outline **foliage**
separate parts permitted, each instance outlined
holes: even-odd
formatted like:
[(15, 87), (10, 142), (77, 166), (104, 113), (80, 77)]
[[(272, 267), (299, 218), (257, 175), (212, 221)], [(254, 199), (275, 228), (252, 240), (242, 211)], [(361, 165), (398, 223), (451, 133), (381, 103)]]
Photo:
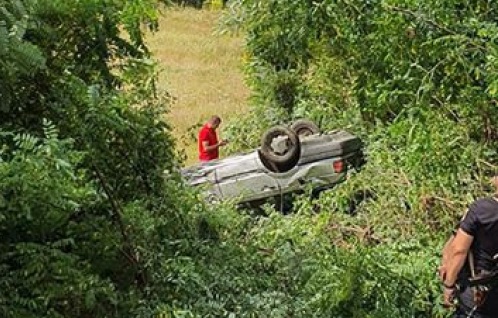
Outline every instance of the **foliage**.
[(1, 99), (0, 110), (2, 117), (10, 110), (10, 105), (15, 103), (18, 92), (16, 90), (16, 85), (20, 85), (25, 78), (30, 78), (33, 73), (45, 67), (45, 59), (37, 46), (22, 40), (30, 23), (27, 14), (26, 9), (21, 1), (5, 1), (0, 3), (0, 80), (2, 83), (0, 90), (0, 95)]
[(78, 234), (76, 224), (86, 206), (98, 200), (98, 195), (92, 187), (86, 183), (83, 171), (74, 167), (81, 161), (82, 153), (72, 150), (72, 140), (59, 140), (56, 128), (48, 122), (45, 127), (46, 138), (41, 139), (25, 134), (19, 135), (3, 134), (3, 139), (13, 139), (14, 147), (10, 160), (0, 162), (0, 176), (1, 222), (0, 229), (2, 237), (1, 254), (2, 287), (0, 309), (3, 317), (58, 317), (67, 316), (72, 313), (84, 316), (90, 314), (101, 315), (116, 308), (117, 296), (114, 288), (110, 281), (96, 275), (91, 266), (91, 259), (85, 259), (76, 252), (82, 243)]
[(205, 8), (222, 8), (227, 6), (228, 0), (167, 0), (167, 2), (169, 2), (182, 6), (190, 6), (198, 9)]
[(170, 2), (172, 2), (182, 6), (191, 6), (195, 8), (201, 9), (203, 6), (204, 0), (174, 0)]
[[(307, 117), (320, 123), (323, 130), (341, 128), (351, 130), (364, 138), (368, 145), (367, 150), (373, 160), (369, 166), (377, 171), (374, 179), (369, 175), (367, 180), (375, 180), (376, 185), (394, 182), (398, 186), (408, 182), (415, 196), (409, 201), (412, 206), (425, 197), (433, 198), (444, 192), (443, 199), (469, 201), (472, 197), (482, 194), (481, 182), (484, 176), (494, 169), (497, 124), (494, 91), (496, 73), (494, 67), (496, 39), (491, 31), (497, 26), (492, 17), (498, 8), (494, 3), (478, 1), (467, 3), (459, 1), (427, 1), (422, 4), (410, 1), (288, 1), (285, 5), (280, 1), (239, 0), (237, 15), (227, 17), (228, 23), (246, 29), (250, 62), (248, 66), (249, 83), (253, 89), (255, 105), (247, 123), (259, 123), (255, 135), (270, 124), (288, 121), (297, 117)], [(297, 83), (292, 90), (286, 90), (286, 100), (296, 101), (290, 109), (280, 98), (282, 78), (287, 78), (286, 83)], [(401, 171), (391, 176), (377, 173), (386, 169)], [(383, 160), (377, 161), (376, 156), (383, 156)], [(246, 129), (237, 127), (236, 132)]]
[(231, 229), (220, 237), (221, 245), (209, 240), (195, 247), (195, 255), (182, 255), (169, 262), (167, 270), (170, 274), (170, 282), (176, 285), (175, 294), (169, 305), (161, 307), (163, 314), (175, 317), (259, 317), (263, 316), (282, 317), (297, 316), (308, 317), (384, 317), (388, 314), (397, 317), (443, 317), (441, 307), (433, 304), (439, 288), (434, 281), (434, 267), (438, 263), (437, 246), (412, 239), (397, 243), (365, 245), (365, 235), (350, 233), (347, 239), (330, 239), (346, 229), (339, 224), (341, 215), (325, 213), (315, 215), (304, 213), (288, 216), (272, 212), (268, 217), (256, 219), (252, 217), (241, 218), (225, 207), (217, 207), (217, 216), (209, 218), (211, 224), (219, 229)]
[(168, 126), (161, 118), (168, 96), (155, 90), (155, 64), (150, 59), (142, 37), (143, 25), (154, 30), (157, 26), (157, 1), (47, 1), (15, 0), (0, 2), (1, 88), (2, 99), (0, 122), (1, 136), (0, 227), (2, 232), (0, 269), (2, 273), (0, 307), (1, 317), (121, 317), (131, 315), (151, 288), (157, 256), (161, 254), (165, 238), (174, 238), (183, 233), (182, 218), (175, 215), (177, 201), (168, 198), (178, 186), (178, 176), (171, 174), (166, 180), (164, 171), (173, 171), (178, 164)]
[[(494, 90), (496, 73), (494, 67), (496, 40), (492, 31), (496, 26), (492, 15), (497, 9), (494, 3), (477, 1), (464, 4), (460, 1), (430, 1), (423, 4), (407, 1), (293, 1), (284, 4), (277, 0), (272, 1), (240, 0), (239, 14), (230, 20), (238, 21), (247, 32), (248, 48), (251, 61), (248, 67), (251, 86), (255, 92), (256, 104), (272, 111), (275, 106), (285, 108), (287, 104), (277, 97), (284, 93), (286, 101), (295, 99), (290, 116), (307, 116), (317, 120), (322, 116), (331, 121), (346, 110), (353, 114), (360, 113), (362, 120), (356, 124), (374, 124), (378, 121), (391, 122), (400, 116), (406, 118), (412, 108), (422, 110), (435, 109), (456, 123), (465, 124), (473, 137), (489, 141), (495, 138)], [(295, 88), (282, 91), (280, 85), (284, 82)]]
[(179, 164), (167, 123), (163, 119), (169, 95), (155, 90), (156, 69), (142, 38), (143, 27), (157, 28), (157, 1), (80, 1), (16, 0), (0, 2), (0, 67), (1, 93), (0, 122), (0, 312), (3, 317), (354, 317), (444, 317), (444, 312), (438, 302), (440, 292), (434, 273), (442, 241), (469, 201), (487, 191), (482, 184), (487, 174), (494, 169), (496, 138), (496, 60), (495, 3), (481, 1), (463, 2), (433, 0), (420, 3), (406, 0), (326, 1), (239, 0), (234, 3), (239, 14), (232, 17), (248, 34), (248, 77), (254, 93), (255, 111), (232, 127), (232, 133), (248, 137), (232, 150), (256, 145), (260, 131), (269, 125), (305, 116), (320, 122), (323, 129), (344, 127), (362, 136), (367, 144), (368, 165), (343, 184), (314, 201), (298, 196), (293, 215), (281, 215), (266, 206), (264, 216), (234, 210), (231, 202), (206, 207), (197, 191), (186, 188), (177, 172)]
[[(325, 130), (341, 128), (354, 132), (365, 139), (368, 165), (331, 193), (324, 193), (312, 208), (307, 202), (297, 206), (297, 211), (314, 210), (339, 214), (330, 221), (334, 231), (329, 233), (330, 238), (348, 250), (353, 246), (369, 256), (378, 252), (386, 257), (361, 264), (365, 267), (380, 265), (372, 271), (380, 278), (391, 265), (394, 272), (405, 269), (403, 241), (419, 243), (407, 244), (424, 259), (433, 261), (447, 235), (469, 203), (475, 198), (490, 193), (486, 183), (491, 173), (496, 173), (498, 130), (495, 95), (496, 77), (496, 16), (498, 5), (488, 1), (463, 2), (458, 0), (417, 2), (408, 0), (340, 1), (280, 1), (238, 0), (235, 7), (235, 15), (226, 15), (227, 25), (245, 30), (249, 61), (247, 68), (248, 82), (253, 90), (253, 108), (251, 114), (231, 129), (232, 133), (248, 132), (249, 140), (231, 146), (234, 151), (258, 146), (257, 136), (270, 125), (303, 117), (315, 120)], [(401, 288), (409, 294), (399, 300), (401, 307), (390, 307), (401, 292), (386, 286), (386, 294), (393, 302), (385, 305), (390, 308), (389, 315), (398, 317), (442, 316), (441, 308), (431, 307), (439, 298), (436, 279), (427, 264), (417, 264), (418, 274), (406, 276), (408, 283)], [(348, 303), (351, 307), (341, 309), (351, 316), (375, 316), (376, 312), (363, 312), (368, 306), (361, 291), (353, 291), (354, 296), (361, 299), (360, 303)], [(396, 308), (413, 308), (412, 312), (400, 312)], [(425, 295), (410, 292), (414, 286)], [(336, 311), (323, 316), (341, 316)], [(351, 242), (357, 235), (364, 239)], [(310, 252), (309, 260), (318, 256)], [(428, 307), (416, 307), (424, 302)]]

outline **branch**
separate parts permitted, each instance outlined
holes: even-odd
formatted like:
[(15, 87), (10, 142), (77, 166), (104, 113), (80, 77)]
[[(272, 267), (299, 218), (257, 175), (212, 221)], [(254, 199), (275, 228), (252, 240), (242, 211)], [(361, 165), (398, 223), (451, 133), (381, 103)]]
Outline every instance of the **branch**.
[(146, 276), (145, 271), (142, 267), (139, 260), (135, 249), (132, 244), (127, 232), (122, 216), (122, 212), (121, 208), (114, 198), (114, 197), (105, 178), (98, 168), (94, 165), (92, 165), (95, 172), (102, 186), (104, 191), (108, 197), (110, 202), (113, 213), (113, 219), (117, 224), (119, 228), (123, 241), (125, 249), (121, 251), (133, 265), (137, 267), (139, 276), (138, 281), (139, 286), (144, 287), (147, 285), (147, 280)]
[(428, 18), (422, 14), (408, 9), (395, 6), (391, 6), (387, 5), (386, 8), (391, 10), (395, 12), (400, 12), (406, 15), (408, 15), (418, 19), (420, 19), (437, 28), (444, 31), (449, 34), (455, 35), (459, 34), (454, 31), (442, 25), (434, 20)]

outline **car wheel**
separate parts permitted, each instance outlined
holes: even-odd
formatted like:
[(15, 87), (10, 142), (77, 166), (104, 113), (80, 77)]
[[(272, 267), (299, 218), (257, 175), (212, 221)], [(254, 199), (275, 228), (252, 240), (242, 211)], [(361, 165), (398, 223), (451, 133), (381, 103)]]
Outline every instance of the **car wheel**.
[(319, 133), (321, 132), (319, 128), (316, 124), (309, 120), (304, 119), (300, 119), (290, 124), (290, 129), (294, 131), (298, 136), (306, 136)]
[(290, 129), (284, 126), (274, 126), (265, 132), (262, 137), (261, 144), (261, 148), (259, 152), (266, 167), (275, 172), (283, 172), (292, 169), (297, 163), (300, 156), (301, 148), (299, 139), (296, 133)]

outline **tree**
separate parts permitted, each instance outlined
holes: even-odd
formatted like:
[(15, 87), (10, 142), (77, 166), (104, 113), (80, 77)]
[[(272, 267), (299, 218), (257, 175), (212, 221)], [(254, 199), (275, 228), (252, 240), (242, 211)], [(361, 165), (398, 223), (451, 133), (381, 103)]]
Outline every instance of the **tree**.
[[(164, 170), (174, 171), (177, 165), (173, 142), (168, 126), (161, 118), (167, 102), (164, 93), (155, 90), (155, 66), (143, 41), (143, 25), (154, 30), (157, 26), (158, 3), (154, 1), (103, 1), (16, 0), (0, 2), (0, 103), (0, 174), (3, 178), (0, 182), (0, 270), (1, 274), (0, 311), (2, 317), (127, 317), (140, 306), (140, 300), (153, 290), (151, 279), (161, 260), (156, 256), (162, 253), (164, 237), (175, 237), (182, 229), (181, 218), (168, 218), (167, 211), (175, 211), (177, 177), (173, 173), (166, 182)], [(175, 227), (168, 226), (169, 222), (179, 222)], [(149, 246), (150, 252), (143, 251), (145, 245)]]
[[(417, 2), (400, 0), (396, 1), (288, 1), (284, 3), (278, 0), (268, 1), (238, 0), (243, 27), (248, 31), (248, 47), (252, 62), (249, 72), (254, 74), (251, 81), (257, 96), (268, 96), (264, 104), (268, 104), (268, 98), (279, 95), (279, 77), (270, 74), (295, 74), (295, 83), (299, 83), (286, 99), (310, 100), (314, 101), (332, 98), (334, 93), (324, 94), (309, 86), (320, 85), (326, 90), (329, 83), (339, 83), (344, 87), (350, 87), (349, 92), (359, 104), (352, 107), (359, 109), (366, 123), (373, 123), (378, 120), (388, 123), (401, 116), (407, 116), (413, 109), (431, 109), (443, 114), (454, 122), (468, 124), (474, 137), (484, 140), (496, 140), (496, 100), (496, 24), (494, 17), (498, 9), (496, 5), (488, 1), (463, 2), (458, 0)], [(325, 105), (325, 110), (337, 108)], [(274, 93), (268, 92), (268, 87), (273, 88)], [(258, 76), (267, 73), (271, 76)], [(346, 99), (345, 106), (350, 110)], [(286, 105), (278, 102), (274, 105)]]

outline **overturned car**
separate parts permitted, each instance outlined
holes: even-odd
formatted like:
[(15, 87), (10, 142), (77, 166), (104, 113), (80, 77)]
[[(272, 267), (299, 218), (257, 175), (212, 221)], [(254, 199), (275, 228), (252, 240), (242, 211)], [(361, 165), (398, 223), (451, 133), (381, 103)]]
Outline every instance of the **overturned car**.
[(193, 186), (204, 186), (206, 197), (211, 201), (227, 199), (234, 199), (239, 203), (247, 203), (251, 205), (259, 205), (269, 198), (281, 198), (285, 195), (311, 188), (315, 193), (330, 188), (346, 179), (349, 170), (353, 168), (359, 170), (365, 163), (362, 141), (356, 136), (344, 130), (338, 130), (322, 133), (314, 123), (306, 120), (299, 120), (288, 126), (274, 126), (263, 134), (260, 148), (246, 153), (204, 163), (200, 163), (183, 169), (182, 173), (187, 183)]

